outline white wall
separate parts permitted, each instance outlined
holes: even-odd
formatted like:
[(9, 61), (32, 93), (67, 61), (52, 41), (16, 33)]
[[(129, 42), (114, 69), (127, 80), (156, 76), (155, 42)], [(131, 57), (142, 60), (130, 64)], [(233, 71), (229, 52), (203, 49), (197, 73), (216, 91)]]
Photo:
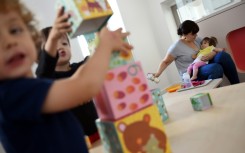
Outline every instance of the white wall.
[[(141, 61), (144, 69), (145, 73), (150, 72), (155, 72), (160, 62), (166, 54), (167, 49), (177, 38), (176, 34), (174, 35), (169, 31), (169, 27), (174, 27), (174, 33), (176, 33), (176, 26), (173, 26), (173, 20), (169, 14), (170, 9), (163, 10), (162, 5), (163, 0), (143, 0), (145, 1), (139, 0), (117, 0), (118, 4), (124, 23), (126, 29), (132, 33), (129, 38), (130, 42), (134, 45), (134, 51), (135, 59)], [(173, 63), (162, 75), (160, 78), (161, 82), (157, 85), (149, 82), (150, 87), (154, 88), (155, 87), (163, 88), (172, 83), (180, 80), (176, 68)]]
[[(55, 0), (22, 0), (27, 7), (34, 13), (35, 17), (39, 22), (39, 29), (49, 26), (52, 26), (55, 19), (56, 14), (55, 7)], [(71, 62), (75, 62), (79, 61), (83, 59), (83, 56), (77, 39), (72, 39), (71, 42), (71, 47), (73, 56), (72, 57)]]

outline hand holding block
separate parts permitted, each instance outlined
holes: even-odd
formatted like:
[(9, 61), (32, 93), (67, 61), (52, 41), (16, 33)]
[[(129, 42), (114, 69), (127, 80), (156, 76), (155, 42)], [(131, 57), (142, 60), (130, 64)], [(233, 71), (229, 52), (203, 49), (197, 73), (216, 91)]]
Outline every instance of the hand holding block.
[(72, 17), (69, 19), (72, 23), (72, 32), (70, 33), (69, 34), (71, 38), (84, 34), (98, 31), (100, 28), (104, 26), (107, 21), (113, 13), (107, 1), (108, 0), (61, 0), (57, 0), (56, 5), (58, 7), (64, 6), (65, 7), (65, 11), (69, 13)]
[(167, 137), (165, 133), (164, 127), (159, 114), (155, 105), (151, 105), (129, 116), (123, 118), (119, 120), (112, 122), (114, 121), (97, 120), (96, 122), (104, 148), (107, 153), (134, 153), (138, 152), (157, 153), (171, 153), (171, 149)]
[(137, 63), (122, 66), (108, 71), (104, 84), (100, 92), (94, 99), (94, 100), (99, 117), (104, 120), (116, 120), (122, 117), (133, 113), (143, 108), (153, 104), (153, 100), (146, 81), (142, 68), (139, 62), (135, 62)]
[(205, 110), (209, 108), (213, 105), (209, 93), (200, 93), (198, 94), (197, 94), (193, 96), (190, 98), (191, 100), (192, 105), (194, 110), (196, 111), (200, 111)]
[[(127, 54), (123, 53), (125, 52), (120, 52), (116, 51), (112, 53), (111, 56), (109, 65), (109, 69), (111, 69), (119, 67), (124, 65), (133, 63), (134, 62), (132, 52), (130, 52)], [(88, 44), (88, 47), (91, 54), (93, 53), (96, 48), (97, 45), (99, 41), (98, 36), (97, 37), (96, 33), (88, 33), (90, 34), (85, 34), (84, 36)], [(127, 42), (127, 39), (124, 40)]]

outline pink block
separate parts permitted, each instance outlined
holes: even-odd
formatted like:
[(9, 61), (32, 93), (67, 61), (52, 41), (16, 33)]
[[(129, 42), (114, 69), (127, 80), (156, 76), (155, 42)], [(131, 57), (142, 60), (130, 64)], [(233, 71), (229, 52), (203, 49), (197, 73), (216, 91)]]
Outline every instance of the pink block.
[(123, 117), (133, 113), (152, 104), (153, 101), (142, 68), (140, 62), (135, 63), (127, 65), (116, 68), (108, 71), (107, 76), (101, 91), (94, 99), (97, 111), (100, 119), (107, 120), (116, 120)]

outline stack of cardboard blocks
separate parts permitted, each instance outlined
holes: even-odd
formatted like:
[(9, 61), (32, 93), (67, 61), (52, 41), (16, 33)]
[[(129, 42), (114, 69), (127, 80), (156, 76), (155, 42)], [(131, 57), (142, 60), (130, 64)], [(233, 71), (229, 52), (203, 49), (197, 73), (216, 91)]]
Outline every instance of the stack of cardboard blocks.
[[(125, 54), (118, 52), (114, 52), (111, 57), (109, 68), (104, 84), (99, 94), (94, 99), (99, 118), (96, 122), (105, 151), (109, 153), (131, 153), (135, 152), (156, 153), (169, 153), (171, 152), (169, 143), (163, 127), (163, 123), (156, 105), (154, 105), (151, 93), (148, 87), (146, 79), (141, 66), (140, 62), (134, 62), (132, 54)], [(73, 38), (81, 34), (85, 34), (95, 32), (101, 28), (112, 14), (112, 12), (106, 0), (59, 0), (57, 6), (61, 5), (65, 6), (65, 11), (71, 14), (71, 20), (73, 23), (73, 32), (69, 34)], [(86, 36), (89, 44), (95, 42), (96, 47), (96, 35), (92, 36), (88, 34)], [(88, 40), (94, 37), (93, 41)]]
[(100, 119), (96, 121), (105, 150), (109, 153), (131, 153), (135, 152), (158, 153), (171, 153), (168, 140), (164, 130), (163, 123), (156, 105), (153, 104), (152, 96), (147, 84), (140, 62), (136, 62), (130, 64), (122, 65), (119, 67), (108, 70), (107, 76), (102, 89), (98, 96), (95, 98), (96, 108)]
[[(164, 131), (162, 119), (164, 121), (168, 119), (167, 112), (162, 98), (160, 89), (149, 90), (145, 75), (142, 69), (140, 62), (134, 62), (132, 53), (126, 55), (119, 52), (114, 52), (112, 54), (105, 82), (99, 94), (94, 99), (99, 118), (96, 122), (104, 148), (106, 153), (131, 153), (135, 152), (158, 153), (171, 153), (168, 140)], [(95, 33), (87, 34), (85, 36), (88, 43), (90, 51), (92, 52), (97, 44), (98, 40)], [(160, 113), (162, 117), (161, 119)]]

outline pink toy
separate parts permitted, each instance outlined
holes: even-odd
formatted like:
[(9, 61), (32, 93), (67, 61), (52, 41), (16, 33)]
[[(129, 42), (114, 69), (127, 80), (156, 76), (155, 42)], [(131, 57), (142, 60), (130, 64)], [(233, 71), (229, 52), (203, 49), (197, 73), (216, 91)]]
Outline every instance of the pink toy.
[(97, 111), (100, 119), (111, 120), (116, 120), (123, 117), (133, 113), (147, 106), (151, 105), (153, 101), (147, 83), (141, 66), (139, 62), (127, 65), (116, 68), (108, 71), (107, 76), (102, 89), (98, 96), (96, 96), (95, 101)]

